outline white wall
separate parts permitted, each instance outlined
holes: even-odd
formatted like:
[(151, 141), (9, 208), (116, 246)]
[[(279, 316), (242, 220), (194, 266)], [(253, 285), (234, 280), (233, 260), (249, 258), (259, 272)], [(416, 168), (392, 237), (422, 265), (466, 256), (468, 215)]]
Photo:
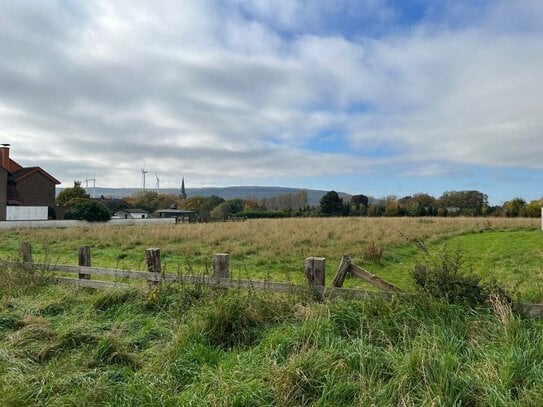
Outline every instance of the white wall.
[(148, 214), (144, 213), (129, 213), (129, 218), (134, 219), (146, 219), (150, 216)]
[(6, 211), (6, 220), (10, 221), (29, 220), (48, 220), (48, 206), (7, 206)]
[(91, 223), (86, 221), (70, 220), (30, 221), (14, 221), (0, 222), (0, 229), (12, 229), (35, 228), (56, 228), (79, 227), (90, 227), (113, 226), (144, 225), (152, 225), (175, 224), (175, 218), (157, 219), (150, 218), (146, 219), (113, 219), (108, 222), (103, 223), (101, 222), (95, 222)]

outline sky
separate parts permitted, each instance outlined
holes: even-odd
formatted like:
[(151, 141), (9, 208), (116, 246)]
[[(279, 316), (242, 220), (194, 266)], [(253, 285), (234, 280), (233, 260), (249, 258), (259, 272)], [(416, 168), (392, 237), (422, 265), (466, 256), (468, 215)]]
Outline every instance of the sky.
[(377, 197), (425, 192), (439, 197), (444, 191), (477, 189), (487, 194), (494, 205), (517, 196), (530, 200), (543, 196), (543, 2), (539, 0), (311, 0), (78, 0), (1, 0), (0, 5), (0, 143), (11, 143), (11, 157), (24, 166), (41, 166), (61, 181), (64, 188), (94, 176), (99, 187), (137, 187), (142, 185), (141, 168), (146, 166), (148, 187), (154, 187), (158, 175), (161, 187), (178, 188), (183, 176), (188, 187), (262, 185), (325, 189)]

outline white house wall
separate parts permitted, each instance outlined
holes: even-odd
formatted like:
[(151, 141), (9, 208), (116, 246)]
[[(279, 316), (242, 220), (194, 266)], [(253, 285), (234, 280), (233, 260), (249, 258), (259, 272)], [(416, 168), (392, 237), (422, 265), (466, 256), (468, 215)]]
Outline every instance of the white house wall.
[(48, 220), (48, 206), (7, 206), (6, 211), (6, 220), (10, 221), (31, 220)]

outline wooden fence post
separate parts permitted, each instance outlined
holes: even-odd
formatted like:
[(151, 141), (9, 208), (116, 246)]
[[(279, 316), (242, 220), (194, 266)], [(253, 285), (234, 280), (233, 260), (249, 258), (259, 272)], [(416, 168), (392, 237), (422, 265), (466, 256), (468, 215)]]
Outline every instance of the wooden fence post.
[(22, 242), (21, 245), (21, 254), (23, 263), (31, 263), (33, 262), (32, 257), (32, 247), (30, 243), (28, 242)]
[(150, 273), (154, 273), (152, 277), (147, 280), (152, 285), (156, 285), (160, 284), (161, 280), (161, 269), (160, 248), (149, 248), (145, 250), (145, 255), (147, 267), (147, 271)]
[(32, 247), (30, 243), (28, 242), (22, 242), (21, 245), (21, 253), (23, 265), (23, 268), (27, 271), (32, 271), (32, 265), (33, 261), (32, 256)]
[(325, 286), (325, 258), (319, 257), (309, 257), (305, 259), (305, 274), (309, 284), (315, 286)]
[[(90, 247), (88, 246), (84, 246), (79, 248), (78, 253), (78, 262), (79, 266), (91, 267), (91, 256)], [(79, 272), (78, 274), (78, 278), (81, 279), (90, 279), (91, 275), (83, 272)]]
[(342, 260), (339, 267), (333, 282), (333, 286), (336, 287), (342, 287), (347, 274), (349, 271), (351, 264), (351, 260), (349, 256), (347, 255), (343, 255)]
[(213, 277), (218, 278), (229, 278), (230, 274), (230, 269), (229, 254), (223, 254), (214, 254), (213, 263)]
[(305, 273), (308, 283), (311, 287), (315, 289), (315, 298), (322, 301), (322, 293), (320, 290), (324, 287), (325, 283), (325, 258), (319, 257), (309, 257), (305, 259)]

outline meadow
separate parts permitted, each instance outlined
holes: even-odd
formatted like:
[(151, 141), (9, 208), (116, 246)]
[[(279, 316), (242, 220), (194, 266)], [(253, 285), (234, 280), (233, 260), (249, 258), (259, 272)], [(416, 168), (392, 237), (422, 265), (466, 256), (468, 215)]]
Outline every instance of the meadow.
[[(247, 222), (116, 227), (106, 226), (65, 229), (31, 229), (3, 232), (0, 238), (0, 259), (16, 259), (19, 255), (20, 242), (27, 241), (33, 245), (34, 261), (58, 264), (77, 264), (77, 249), (85, 244), (91, 247), (93, 266), (138, 270), (145, 270), (144, 251), (150, 247), (160, 247), (165, 271), (189, 274), (210, 274), (213, 253), (230, 253), (232, 274), (236, 278), (249, 278), (304, 283), (303, 267), (306, 256), (327, 257), (327, 283), (331, 282), (343, 254), (351, 255), (353, 262), (406, 290), (412, 290), (411, 271), (416, 262), (431, 261), (420, 246), (427, 247), (432, 256), (437, 256), (446, 245), (449, 250), (461, 250), (465, 258), (466, 268), (488, 280), (496, 280), (505, 287), (520, 294), (528, 301), (543, 300), (540, 290), (543, 284), (543, 237), (539, 230), (539, 219), (507, 218), (295, 218), (251, 220)], [(344, 285), (365, 287), (360, 280), (349, 278)]]
[[(0, 273), (0, 405), (13, 406), (147, 406), (538, 406), (543, 404), (543, 320), (516, 315), (507, 301), (497, 295), (481, 306), (445, 303), (422, 294), (388, 300), (329, 300), (316, 303), (310, 293), (279, 294), (167, 284), (158, 289), (106, 290), (78, 289), (52, 284), (39, 274), (30, 275), (21, 268), (4, 268)], [(303, 258), (313, 255), (328, 257), (328, 283), (343, 253), (352, 254), (354, 261), (408, 290), (414, 289), (409, 273), (416, 262), (437, 260), (444, 250), (462, 250), (466, 266), (485, 280), (496, 280), (525, 299), (537, 300), (543, 255), (543, 239), (538, 220), (516, 219), (289, 219), (155, 227), (93, 227), (85, 229), (23, 230), (2, 233), (0, 258), (17, 258), (21, 241), (33, 243), (35, 261), (75, 263), (78, 246), (91, 245), (94, 265), (143, 269), (143, 250), (148, 247), (161, 247), (167, 268), (192, 268), (202, 271), (214, 252), (230, 252), (235, 273), (247, 277), (302, 281)], [(349, 278), (349, 285), (359, 285), (358, 279)]]

